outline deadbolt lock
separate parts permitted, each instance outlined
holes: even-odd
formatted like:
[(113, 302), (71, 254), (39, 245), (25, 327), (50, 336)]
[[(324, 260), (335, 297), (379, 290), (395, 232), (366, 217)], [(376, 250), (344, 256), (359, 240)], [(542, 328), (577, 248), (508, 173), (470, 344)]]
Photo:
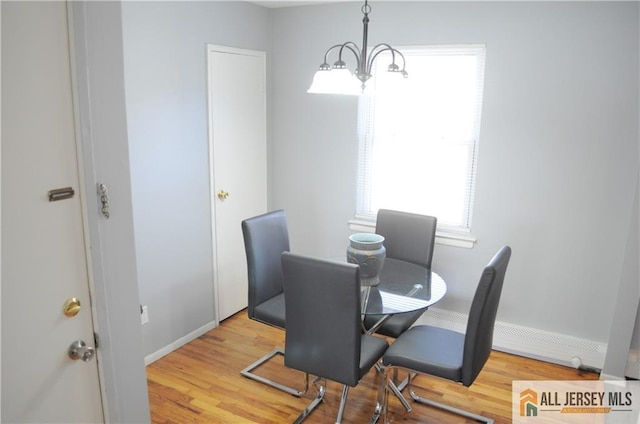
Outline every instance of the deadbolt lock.
[(217, 193), (217, 197), (221, 200), (224, 200), (228, 198), (229, 197), (229, 193), (224, 191), (225, 190), (221, 190)]
[(81, 304), (79, 299), (75, 297), (66, 300), (63, 306), (63, 312), (66, 317), (72, 317), (76, 316), (79, 312), (81, 308)]

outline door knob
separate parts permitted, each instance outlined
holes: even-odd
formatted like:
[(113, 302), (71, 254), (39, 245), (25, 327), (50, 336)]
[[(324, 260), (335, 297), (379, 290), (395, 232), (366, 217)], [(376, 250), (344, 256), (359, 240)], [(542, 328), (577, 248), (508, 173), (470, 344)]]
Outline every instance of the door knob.
[(91, 361), (95, 355), (95, 350), (93, 347), (87, 346), (83, 340), (75, 340), (69, 347), (68, 352), (68, 356), (73, 360), (81, 359), (85, 362)]
[(222, 190), (221, 190), (217, 193), (217, 197), (221, 200), (224, 200), (228, 198), (229, 197), (229, 193)]

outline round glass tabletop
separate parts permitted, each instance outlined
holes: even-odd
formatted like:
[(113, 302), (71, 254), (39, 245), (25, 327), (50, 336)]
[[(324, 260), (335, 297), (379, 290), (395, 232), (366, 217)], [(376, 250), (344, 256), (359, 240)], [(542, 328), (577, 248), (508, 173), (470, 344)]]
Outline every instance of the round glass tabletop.
[(390, 258), (386, 258), (380, 273), (380, 283), (376, 286), (362, 286), (363, 298), (362, 302), (363, 314), (374, 314), (387, 315), (414, 311), (426, 308), (434, 304), (444, 297), (447, 289), (445, 281), (436, 273), (428, 269), (412, 263)]

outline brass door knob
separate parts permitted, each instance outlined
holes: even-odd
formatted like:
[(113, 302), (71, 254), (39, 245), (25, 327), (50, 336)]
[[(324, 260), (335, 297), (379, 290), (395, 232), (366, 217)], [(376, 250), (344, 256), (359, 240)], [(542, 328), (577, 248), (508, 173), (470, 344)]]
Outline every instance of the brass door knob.
[(229, 193), (224, 191), (225, 190), (221, 190), (217, 193), (217, 197), (221, 200), (224, 200), (228, 198), (229, 197)]

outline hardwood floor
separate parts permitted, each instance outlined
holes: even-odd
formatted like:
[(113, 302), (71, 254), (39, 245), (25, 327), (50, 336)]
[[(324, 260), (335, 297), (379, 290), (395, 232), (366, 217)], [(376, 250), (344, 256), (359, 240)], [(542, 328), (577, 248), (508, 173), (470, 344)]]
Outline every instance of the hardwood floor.
[[(248, 320), (245, 310), (220, 323), (219, 327), (177, 350), (149, 365), (147, 373), (152, 423), (205, 423), (244, 424), (288, 423), (293, 421), (316, 394), (312, 387), (304, 397), (298, 398), (241, 376), (240, 370), (275, 348), (284, 346), (284, 331)], [(415, 379), (416, 391), (432, 399), (494, 418), (497, 424), (511, 422), (511, 380), (568, 380), (597, 379), (599, 375), (494, 351), (473, 385), (469, 388), (432, 377), (419, 376)], [(371, 370), (357, 387), (351, 388), (343, 419), (343, 423), (367, 423), (372, 414), (376, 399), (376, 373)], [(407, 413), (395, 397), (390, 395), (390, 416), (392, 422), (415, 423), (465, 423), (463, 418), (415, 403), (412, 412)], [(340, 399), (341, 385), (329, 381), (325, 401), (306, 419), (305, 423), (334, 423)], [(282, 359), (275, 359), (258, 370), (260, 374), (301, 389), (304, 382), (303, 373), (282, 367)]]

